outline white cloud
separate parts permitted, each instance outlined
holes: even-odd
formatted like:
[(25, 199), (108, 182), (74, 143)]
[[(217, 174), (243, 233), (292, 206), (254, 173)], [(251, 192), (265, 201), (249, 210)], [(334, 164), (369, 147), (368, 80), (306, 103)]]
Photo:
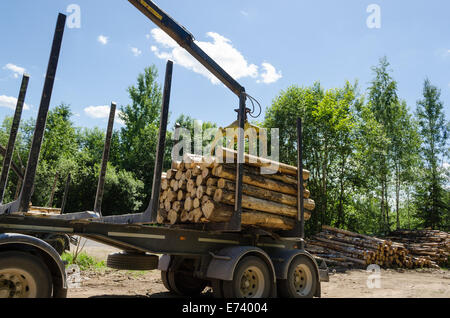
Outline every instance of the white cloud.
[(18, 78), (19, 76), (24, 74), (26, 70), (25, 69), (25, 68), (9, 63), (3, 67), (3, 69), (8, 70), (12, 72), (13, 72), (13, 74), (14, 78)]
[(108, 43), (109, 39), (109, 38), (103, 35), (99, 35), (97, 39), (99, 43), (103, 44), (101, 45), (106, 45)]
[(162, 45), (166, 48), (174, 48), (179, 47), (178, 43), (165, 33), (165, 32), (158, 28), (154, 28), (150, 32), (155, 41)]
[[(17, 98), (3, 95), (0, 95), (0, 107), (4, 107), (15, 110), (17, 103)], [(25, 103), (23, 107), (24, 110), (29, 110), (30, 108), (30, 106), (29, 105)]]
[(268, 84), (274, 83), (278, 81), (278, 80), (282, 78), (282, 74), (281, 71), (277, 71), (275, 67), (269, 63), (262, 63), (262, 66), (264, 70), (261, 74), (261, 78), (263, 79), (257, 82), (262, 82)]
[(134, 56), (138, 57), (139, 56), (142, 54), (142, 51), (137, 48), (133, 47), (132, 46), (131, 50)]
[(249, 13), (243, 10), (241, 10), (240, 13), (244, 16), (249, 16)]
[[(87, 116), (96, 119), (107, 119), (109, 118), (110, 110), (110, 106), (106, 105), (104, 106), (90, 106), (85, 108), (84, 111)], [(116, 111), (115, 121), (120, 125), (124, 125), (123, 119), (122, 121), (118, 115), (122, 113), (120, 111)]]
[[(213, 40), (209, 42), (196, 41), (196, 44), (201, 48), (233, 77), (237, 79), (248, 77), (253, 78), (258, 78), (258, 66), (247, 61), (240, 51), (234, 48), (230, 40), (217, 33), (212, 32), (208, 32), (207, 36)], [(152, 29), (151, 35), (161, 48), (154, 45), (151, 46), (151, 50), (159, 59), (170, 59), (182, 66), (206, 77), (214, 84), (218, 84), (219, 80), (185, 50), (179, 46), (176, 42), (160, 29)]]

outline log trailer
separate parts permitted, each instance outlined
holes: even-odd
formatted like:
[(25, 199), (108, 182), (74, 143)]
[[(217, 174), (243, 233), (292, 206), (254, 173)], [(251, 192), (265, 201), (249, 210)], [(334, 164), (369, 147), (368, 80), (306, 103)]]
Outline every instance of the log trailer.
[[(244, 137), (240, 132), (238, 136), (238, 162), (237, 166), (235, 212), (229, 222), (217, 224), (202, 224), (166, 226), (157, 225), (156, 220), (160, 190), (170, 99), (173, 63), (168, 60), (166, 69), (159, 136), (151, 198), (148, 208), (142, 213), (116, 216), (102, 216), (101, 205), (116, 104), (112, 103), (96, 197), (93, 211), (89, 211), (42, 217), (28, 213), (41, 146), (64, 32), (66, 16), (59, 13), (35, 129), (20, 195), (14, 202), (0, 205), (0, 297), (67, 297), (68, 284), (65, 267), (58, 253), (48, 243), (30, 234), (76, 235), (118, 248), (124, 252), (109, 255), (107, 265), (111, 268), (133, 270), (160, 270), (164, 285), (170, 292), (185, 296), (197, 296), (208, 286), (212, 287), (214, 296), (218, 298), (254, 298), (285, 297), (292, 298), (321, 297), (321, 281), (328, 281), (328, 270), (318, 266), (316, 261), (304, 248), (303, 182), (301, 173), (298, 173), (298, 214), (295, 227), (292, 231), (271, 232), (258, 228), (241, 227)], [(240, 128), (244, 128), (248, 110), (246, 106), (247, 95), (244, 88), (227, 73), (196, 44), (192, 35), (150, 0), (128, 0), (140, 11), (170, 36), (210, 71), (239, 98), (238, 124)], [(298, 123), (298, 171), (302, 172), (301, 119)], [(4, 159), (12, 157), (8, 151)]]

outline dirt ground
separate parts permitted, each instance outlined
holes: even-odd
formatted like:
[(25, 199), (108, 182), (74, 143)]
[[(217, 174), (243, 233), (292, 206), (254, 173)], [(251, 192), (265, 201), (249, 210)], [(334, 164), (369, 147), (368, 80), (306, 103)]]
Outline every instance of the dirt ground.
[[(343, 273), (335, 273), (330, 276), (330, 282), (322, 283), (322, 297), (327, 298), (429, 298), (450, 298), (450, 272), (446, 270), (434, 270), (422, 269), (405, 271), (395, 270), (383, 270), (378, 274), (371, 273), (364, 270), (354, 270)], [(120, 271), (109, 269), (97, 271), (87, 271), (81, 272), (74, 286), (69, 289), (68, 298), (104, 297), (143, 297), (148, 298), (175, 297), (168, 293), (161, 281), (159, 271), (138, 272), (128, 271)], [(84, 250), (90, 255), (99, 260), (106, 260), (107, 255), (118, 250), (89, 241), (85, 246)], [(206, 289), (203, 297), (211, 297), (211, 290)]]

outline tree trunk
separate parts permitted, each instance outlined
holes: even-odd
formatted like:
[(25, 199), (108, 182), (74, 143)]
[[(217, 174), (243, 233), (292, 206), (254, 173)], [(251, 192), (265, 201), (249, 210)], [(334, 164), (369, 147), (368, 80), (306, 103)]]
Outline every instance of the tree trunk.
[[(264, 200), (245, 195), (242, 195), (242, 207), (246, 209), (260, 211), (294, 218), (297, 217), (298, 211), (296, 207), (294, 207), (266, 200)], [(218, 189), (214, 196), (214, 201), (234, 206), (235, 202), (235, 193)], [(304, 202), (305, 208), (309, 211), (314, 209), (314, 201), (306, 199)], [(305, 211), (305, 220), (308, 220), (310, 217), (310, 212)]]
[[(296, 220), (276, 215), (260, 212), (253, 211), (243, 210), (242, 215), (242, 225), (254, 225), (272, 229), (285, 230), (289, 230), (293, 228)], [(202, 207), (203, 213), (207, 221), (214, 222), (228, 222), (231, 218), (234, 212), (234, 208), (231, 206), (222, 204), (215, 202), (210, 201)]]
[[(287, 184), (276, 180), (268, 179), (260, 175), (244, 174), (243, 179), (243, 183), (274, 191), (279, 192), (286, 194), (295, 195), (297, 194), (297, 187), (292, 185)], [(219, 166), (213, 169), (213, 173), (216, 177), (223, 178), (234, 181), (236, 180), (236, 172), (232, 169), (230, 169), (224, 166)]]
[[(296, 207), (298, 203), (297, 202), (297, 197), (261, 188), (246, 184), (243, 184), (243, 189), (242, 187), (243, 194), (251, 196), (258, 198), (267, 200)], [(217, 183), (219, 189), (223, 189), (228, 191), (235, 192), (236, 188), (235, 183), (222, 178)], [(307, 189), (304, 193), (304, 198), (309, 198), (310, 193)]]

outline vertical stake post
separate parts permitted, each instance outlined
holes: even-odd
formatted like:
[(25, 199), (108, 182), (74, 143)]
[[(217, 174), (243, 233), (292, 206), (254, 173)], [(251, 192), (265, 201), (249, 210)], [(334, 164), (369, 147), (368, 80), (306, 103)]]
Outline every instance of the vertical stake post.
[(243, 177), (244, 164), (245, 160), (244, 153), (245, 144), (244, 139), (245, 135), (244, 128), (245, 130), (246, 110), (246, 94), (244, 89), (241, 93), (239, 100), (239, 120), (238, 143), (238, 147), (236, 179), (235, 207), (234, 213), (230, 221), (230, 230), (236, 231), (240, 231), (242, 228), (242, 199)]
[(297, 158), (298, 162), (297, 167), (298, 167), (297, 172), (298, 191), (297, 195), (298, 203), (298, 215), (297, 219), (299, 223), (298, 236), (304, 240), (304, 222), (305, 224), (304, 215), (304, 198), (303, 193), (304, 195), (303, 176), (303, 146), (302, 139), (303, 141), (302, 134), (302, 119), (298, 117), (297, 122)]
[(68, 195), (69, 188), (71, 180), (71, 174), (69, 173), (67, 177), (67, 178), (65, 186), (61, 208), (61, 214), (64, 214), (66, 204)]
[(51, 52), (42, 95), (39, 109), (31, 148), (28, 160), (27, 167), (24, 178), (21, 193), (19, 197), (19, 203), (18, 212), (27, 212), (29, 207), (29, 203), (31, 199), (34, 182), (43, 138), (53, 89), (59, 58), (63, 37), (66, 19), (66, 15), (60, 13), (58, 17), (53, 40)]
[(21, 86), (17, 103), (11, 129), (8, 143), (3, 163), (2, 173), (0, 179), (0, 204), (4, 203), (3, 202), (4, 196), (8, 180), (8, 176), (13, 156), (16, 139), (18, 132), (21, 118), (28, 85), (29, 81), (29, 75), (23, 74)]
[(153, 180), (151, 197), (149, 205), (144, 214), (144, 220), (150, 219), (150, 222), (156, 222), (159, 205), (159, 200), (161, 184), (161, 180), (164, 158), (165, 147), (168, 121), (171, 91), (173, 68), (173, 62), (169, 60), (167, 63), (166, 68), (164, 88), (160, 121), (160, 125), (156, 158)]
[(98, 213), (102, 216), (101, 208), (104, 191), (104, 188), (106, 176), (107, 165), (109, 158), (114, 122), (116, 111), (116, 107), (117, 107), (116, 103), (112, 102), (111, 105), (106, 136), (105, 139), (104, 148), (101, 167), (97, 189), (94, 206), (94, 212)]

